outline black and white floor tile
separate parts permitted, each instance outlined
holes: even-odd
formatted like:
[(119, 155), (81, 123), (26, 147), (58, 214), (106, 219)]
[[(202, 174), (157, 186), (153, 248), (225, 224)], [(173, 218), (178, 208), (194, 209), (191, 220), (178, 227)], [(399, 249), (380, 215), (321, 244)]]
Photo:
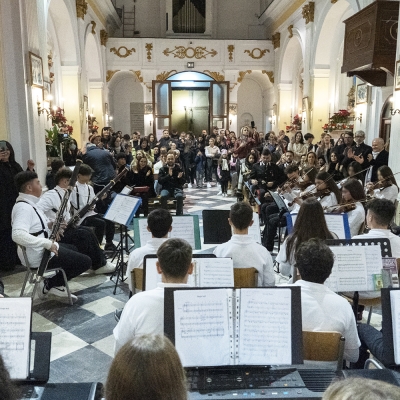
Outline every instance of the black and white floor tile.
[[(40, 332), (52, 332), (52, 340), (50, 382), (91, 382), (96, 381), (105, 382), (110, 364), (114, 353), (114, 341), (112, 332), (116, 324), (114, 317), (114, 311), (123, 307), (127, 300), (129, 291), (126, 283), (122, 283), (117, 287), (116, 294), (113, 296), (114, 282), (107, 276), (102, 275), (96, 276), (84, 274), (70, 281), (70, 288), (78, 297), (78, 302), (71, 306), (53, 299), (39, 300), (34, 300), (32, 330)], [(206, 209), (228, 209), (236, 201), (236, 197), (223, 197), (217, 194), (220, 188), (214, 186), (213, 188), (185, 189), (185, 195), (184, 214), (199, 214), (201, 237), (202, 227), (201, 210)], [(14, 297), (19, 296), (25, 272), (22, 266), (15, 270), (2, 276), (5, 286), (7, 296)], [(381, 317), (379, 312), (372, 314), (371, 324), (380, 327)], [(276, 274), (276, 284), (287, 282), (286, 278)], [(202, 244), (202, 250), (215, 246)], [(118, 240), (116, 235), (116, 245)]]

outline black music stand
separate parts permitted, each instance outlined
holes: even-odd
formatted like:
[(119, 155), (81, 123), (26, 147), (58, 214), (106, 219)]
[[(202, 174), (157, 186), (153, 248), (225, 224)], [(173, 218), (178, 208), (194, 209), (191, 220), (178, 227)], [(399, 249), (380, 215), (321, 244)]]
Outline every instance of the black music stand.
[[(280, 244), (281, 238), (281, 229), (286, 226), (282, 223), (284, 213), (289, 213), (289, 211), (286, 204), (279, 194), (276, 192), (269, 190), (268, 191), (268, 192), (273, 199), (275, 203), (279, 210), (278, 234), (278, 252), (280, 251), (280, 247), (281, 243)], [(278, 272), (279, 274), (279, 270), (278, 268)]]
[(226, 242), (230, 240), (232, 236), (232, 231), (230, 226), (228, 220), (230, 214), (230, 210), (203, 210), (202, 213), (203, 222), (203, 226), (204, 244), (221, 244)]
[[(382, 258), (388, 257), (392, 257), (391, 247), (389, 239), (378, 238), (374, 238), (370, 238), (362, 239), (333, 239), (325, 241), (328, 246), (364, 246), (375, 245), (379, 244), (381, 248), (381, 252)], [(359, 298), (359, 292), (355, 290), (353, 297), (353, 311), (355, 315), (357, 321), (357, 317)]]

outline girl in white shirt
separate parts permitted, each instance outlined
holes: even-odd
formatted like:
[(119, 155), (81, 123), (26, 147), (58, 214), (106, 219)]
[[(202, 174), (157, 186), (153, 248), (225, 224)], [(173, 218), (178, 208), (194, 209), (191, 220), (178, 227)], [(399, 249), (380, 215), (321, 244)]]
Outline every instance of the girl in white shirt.
[(280, 271), (283, 275), (290, 276), (288, 275), (294, 276), (295, 254), (300, 244), (307, 241), (312, 238), (319, 238), (323, 240), (329, 239), (333, 239), (333, 235), (329, 231), (325, 219), (323, 209), (320, 203), (316, 198), (312, 197), (303, 201), (298, 214), (291, 234), (287, 237), (280, 250), (275, 260), (280, 263)]
[(288, 148), (288, 150), (292, 151), (294, 154), (294, 160), (295, 162), (299, 162), (301, 161), (301, 157), (306, 155), (307, 153), (308, 147), (304, 142), (303, 136), (301, 132), (297, 132), (295, 136), (295, 140), (294, 143), (289, 143)]
[(374, 184), (370, 182), (366, 185), (367, 193), (371, 195), (372, 197), (381, 199), (384, 198), (393, 202), (394, 203), (397, 199), (399, 189), (395, 178), (394, 178), (392, 170), (387, 166), (381, 166), (377, 171), (378, 182)]

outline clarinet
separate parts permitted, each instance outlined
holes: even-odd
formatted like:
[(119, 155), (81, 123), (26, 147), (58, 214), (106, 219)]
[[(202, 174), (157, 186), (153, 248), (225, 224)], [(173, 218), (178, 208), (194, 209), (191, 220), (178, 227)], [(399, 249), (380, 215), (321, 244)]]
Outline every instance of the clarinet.
[(104, 187), (101, 191), (97, 193), (93, 199), (88, 203), (77, 213), (69, 220), (67, 224), (67, 228), (71, 227), (77, 224), (77, 223), (92, 207), (98, 200), (102, 198), (104, 194), (105, 194), (110, 190), (111, 190), (114, 185), (125, 176), (129, 169), (128, 167), (125, 167), (119, 174)]
[[(64, 213), (66, 209), (69, 199), (71, 193), (75, 185), (79, 171), (82, 161), (78, 159), (74, 168), (73, 173), (69, 181), (68, 188), (65, 192), (60, 206), (58, 210), (53, 224), (51, 233), (49, 239), (55, 241), (60, 230), (62, 222), (64, 218)], [(45, 249), (42, 258), (41, 262), (36, 275), (36, 280), (40, 282), (43, 275), (46, 270), (48, 263), (51, 257), (51, 253), (50, 250)]]

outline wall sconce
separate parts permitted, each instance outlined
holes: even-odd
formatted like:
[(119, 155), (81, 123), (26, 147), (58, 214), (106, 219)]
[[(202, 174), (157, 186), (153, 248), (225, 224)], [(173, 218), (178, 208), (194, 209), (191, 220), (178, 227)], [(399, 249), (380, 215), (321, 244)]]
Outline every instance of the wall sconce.
[[(353, 117), (353, 121), (354, 121), (358, 120), (361, 124), (362, 120), (362, 112), (361, 114), (360, 112), (359, 117)], [(400, 114), (400, 109), (399, 112)], [(392, 115), (394, 115), (393, 113)]]
[(275, 125), (276, 121), (276, 120), (275, 116), (271, 116), (270, 118), (269, 116), (269, 120), (271, 124), (271, 125)]
[(194, 62), (187, 62), (187, 68), (194, 68)]

